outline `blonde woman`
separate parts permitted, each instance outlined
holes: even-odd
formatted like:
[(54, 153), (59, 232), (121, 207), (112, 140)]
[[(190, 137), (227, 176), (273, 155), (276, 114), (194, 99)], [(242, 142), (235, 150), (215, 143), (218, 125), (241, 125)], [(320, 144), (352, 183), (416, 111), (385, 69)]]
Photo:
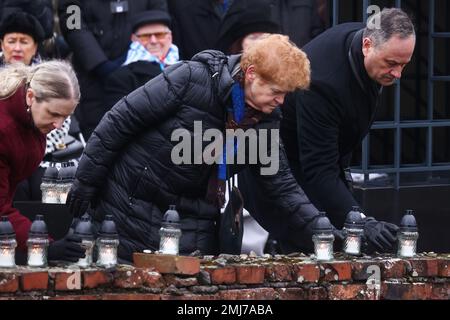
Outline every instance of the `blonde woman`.
[[(49, 61), (35, 66), (13, 65), (0, 69), (0, 215), (9, 217), (15, 231), (19, 250), (25, 250), (28, 232), (31, 224), (29, 220), (16, 209), (12, 207), (12, 200), (18, 183), (29, 176), (36, 170), (44, 155), (47, 134), (55, 128), (60, 128), (67, 117), (72, 114), (80, 98), (80, 92), (76, 76), (69, 64), (61, 61)], [(61, 260), (76, 261), (83, 256), (83, 251), (79, 245), (66, 239), (51, 242), (48, 253), (49, 260)]]

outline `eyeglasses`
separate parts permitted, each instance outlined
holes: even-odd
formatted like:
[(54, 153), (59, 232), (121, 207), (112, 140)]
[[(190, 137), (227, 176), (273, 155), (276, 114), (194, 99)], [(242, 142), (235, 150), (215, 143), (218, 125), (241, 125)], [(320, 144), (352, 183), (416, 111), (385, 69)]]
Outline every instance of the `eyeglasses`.
[(165, 38), (169, 32), (165, 31), (165, 32), (148, 33), (140, 34), (135, 34), (136, 37), (140, 40), (145, 42), (149, 41), (154, 35), (157, 40), (164, 40)]

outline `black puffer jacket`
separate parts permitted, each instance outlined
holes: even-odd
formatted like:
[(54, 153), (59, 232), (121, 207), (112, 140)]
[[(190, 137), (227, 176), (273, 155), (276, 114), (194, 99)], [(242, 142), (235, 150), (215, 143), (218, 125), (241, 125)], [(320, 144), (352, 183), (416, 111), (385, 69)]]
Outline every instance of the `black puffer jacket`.
[[(224, 129), (225, 107), (230, 101), (230, 90), (233, 80), (230, 74), (239, 62), (239, 56), (228, 57), (217, 51), (205, 51), (193, 57), (193, 61), (185, 61), (168, 68), (161, 74), (119, 101), (105, 116), (95, 130), (80, 161), (77, 177), (80, 181), (98, 189), (95, 209), (91, 213), (96, 221), (100, 221), (106, 213), (114, 215), (120, 236), (119, 257), (130, 260), (133, 252), (149, 249), (159, 249), (159, 231), (163, 214), (170, 202), (177, 202), (181, 218), (182, 236), (180, 246), (180, 253), (189, 253), (197, 249), (206, 254), (217, 254), (216, 226), (219, 210), (206, 202), (205, 197), (210, 176), (217, 173), (217, 167), (205, 164), (175, 165), (171, 159), (172, 148), (180, 141), (171, 141), (172, 132), (178, 128), (188, 129), (192, 138), (194, 130), (194, 121), (202, 121), (202, 131), (212, 128)], [(299, 231), (316, 216), (316, 211), (299, 187), (290, 173), (285, 156), (281, 152), (278, 174), (270, 176), (259, 176), (259, 165), (252, 165), (252, 171), (265, 191), (265, 197), (273, 202), (278, 210), (271, 213), (279, 217), (268, 222), (262, 217), (259, 222), (269, 230), (276, 228), (279, 234), (295, 237), (289, 230)], [(270, 117), (258, 123), (260, 127), (277, 128), (278, 120)], [(234, 166), (231, 171), (238, 171), (241, 167)], [(203, 148), (210, 143), (204, 142)]]

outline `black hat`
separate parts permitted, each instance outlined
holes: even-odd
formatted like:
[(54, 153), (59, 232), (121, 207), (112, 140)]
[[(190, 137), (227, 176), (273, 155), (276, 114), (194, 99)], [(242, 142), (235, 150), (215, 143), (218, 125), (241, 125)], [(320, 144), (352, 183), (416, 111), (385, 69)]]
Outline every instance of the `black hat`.
[(233, 43), (251, 33), (257, 32), (270, 33), (281, 33), (280, 22), (276, 19), (271, 6), (265, 2), (253, 1), (246, 1), (243, 9), (236, 6), (236, 10), (231, 9), (224, 18), (220, 31), (217, 46), (221, 51), (228, 52)]
[(20, 11), (18, 12), (14, 12), (4, 18), (0, 23), (0, 37), (2, 40), (6, 33), (12, 33), (16, 32), (25, 34), (29, 35), (38, 43), (44, 40), (45, 34), (42, 26), (36, 18), (30, 14)]
[(133, 16), (132, 20), (132, 32), (134, 32), (140, 27), (147, 24), (157, 23), (161, 23), (169, 27), (170, 28), (171, 21), (171, 17), (170, 16), (167, 12), (160, 10), (149, 10), (147, 11), (141, 12)]

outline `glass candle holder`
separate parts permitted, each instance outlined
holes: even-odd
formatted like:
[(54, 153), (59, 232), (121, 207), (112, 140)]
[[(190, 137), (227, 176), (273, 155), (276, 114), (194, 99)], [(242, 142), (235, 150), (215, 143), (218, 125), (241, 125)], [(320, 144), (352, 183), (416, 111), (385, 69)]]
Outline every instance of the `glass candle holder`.
[(98, 238), (97, 241), (98, 254), (97, 265), (104, 267), (114, 267), (117, 263), (117, 248), (119, 244), (119, 239)]
[(27, 264), (31, 267), (47, 267), (47, 250), (49, 243), (48, 238), (29, 238), (27, 242), (28, 250)]
[(405, 232), (399, 232), (398, 235), (398, 251), (397, 253), (399, 257), (405, 258), (414, 257), (416, 254), (417, 241), (418, 237), (418, 232), (407, 232), (403, 231)]
[(82, 239), (81, 245), (85, 250), (85, 257), (78, 260), (77, 265), (81, 267), (88, 267), (92, 264), (93, 260), (92, 258), (93, 256), (93, 249), (95, 242), (92, 240), (86, 239)]
[(354, 228), (348, 229), (345, 228), (343, 229), (345, 237), (344, 244), (344, 252), (351, 255), (360, 255), (361, 253), (361, 241), (363, 233), (363, 229), (358, 229)]
[(179, 253), (179, 240), (181, 236), (181, 231), (179, 228), (175, 228), (171, 226), (162, 226), (159, 232), (160, 234), (160, 246), (159, 251), (164, 254), (178, 255)]
[(313, 235), (314, 248), (316, 259), (319, 261), (328, 261), (333, 259), (334, 258), (333, 253), (333, 248), (334, 236), (331, 234), (317, 234)]
[(17, 246), (17, 243), (15, 239), (0, 239), (0, 268), (13, 268), (16, 266), (15, 263), (15, 250)]

